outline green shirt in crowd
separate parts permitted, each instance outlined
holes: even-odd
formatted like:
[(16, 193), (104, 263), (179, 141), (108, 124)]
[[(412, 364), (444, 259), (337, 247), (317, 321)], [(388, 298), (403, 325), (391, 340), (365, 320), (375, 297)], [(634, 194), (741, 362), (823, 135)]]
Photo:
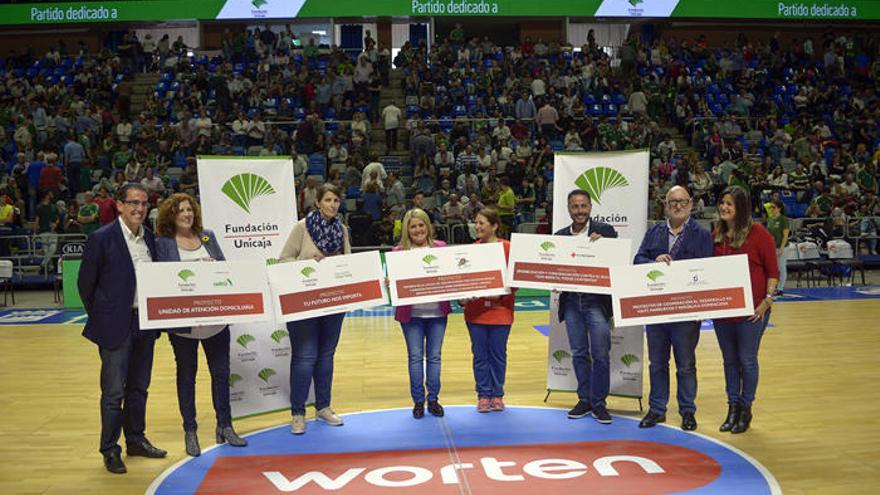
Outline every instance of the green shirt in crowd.
[(785, 230), (790, 230), (789, 219), (784, 215), (781, 214), (777, 216), (768, 218), (766, 226), (768, 230), (774, 238), (777, 249), (785, 247), (782, 244)]

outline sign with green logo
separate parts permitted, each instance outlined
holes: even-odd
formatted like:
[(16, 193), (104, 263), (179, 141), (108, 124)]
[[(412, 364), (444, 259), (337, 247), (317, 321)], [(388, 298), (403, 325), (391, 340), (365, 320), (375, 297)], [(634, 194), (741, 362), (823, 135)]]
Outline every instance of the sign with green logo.
[(191, 278), (196, 275), (195, 274), (194, 272), (188, 269), (184, 269), (184, 270), (179, 271), (177, 275), (179, 278), (185, 282), (190, 278)]
[(275, 194), (275, 190), (269, 182), (262, 176), (252, 173), (242, 173), (229, 178), (222, 187), (222, 192), (231, 200), (246, 212), (250, 214), (250, 206), (253, 199), (260, 196)]
[(601, 204), (601, 199), (604, 192), (610, 189), (627, 187), (629, 183), (624, 175), (615, 169), (607, 167), (596, 167), (586, 171), (574, 181), (576, 185), (590, 194), (591, 202), (597, 204)]

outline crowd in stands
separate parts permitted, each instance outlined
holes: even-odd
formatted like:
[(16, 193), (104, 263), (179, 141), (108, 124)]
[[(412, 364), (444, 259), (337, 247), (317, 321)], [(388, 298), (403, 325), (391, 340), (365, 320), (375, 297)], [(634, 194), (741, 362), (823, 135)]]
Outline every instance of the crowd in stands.
[[(403, 212), (414, 204), (425, 208), (439, 225), (466, 225), (483, 206), (497, 206), (508, 230), (520, 222), (546, 222), (552, 205), (553, 156), (556, 151), (650, 149), (650, 217), (662, 218), (661, 200), (672, 185), (686, 185), (694, 191), (697, 215), (710, 215), (717, 193), (730, 183), (751, 191), (757, 216), (766, 200), (782, 198), (789, 216), (847, 217), (859, 234), (876, 235), (878, 177), (880, 104), (876, 90), (880, 66), (877, 40), (830, 32), (820, 39), (756, 40), (740, 35), (736, 42), (709, 47), (705, 40), (656, 39), (648, 43), (633, 34), (617, 50), (598, 46), (591, 34), (582, 48), (526, 38), (518, 46), (502, 47), (488, 39), (466, 35), (460, 25), (430, 46), (406, 44), (394, 57), (366, 31), (363, 50), (354, 53), (296, 40), (289, 26), (279, 32), (268, 29), (223, 33), (222, 55), (194, 55), (182, 40), (139, 38), (131, 31), (101, 53), (72, 52), (62, 41), (45, 54), (9, 52), (0, 64), (0, 155), (6, 165), (0, 183), (4, 209), (0, 209), (0, 222), (35, 232), (89, 232), (115, 218), (113, 192), (128, 181), (142, 182), (154, 203), (174, 191), (198, 192), (195, 155), (292, 155), (301, 213), (310, 209), (319, 184), (330, 180), (346, 191), (354, 244), (393, 244)], [(131, 78), (139, 72), (159, 72), (160, 80), (137, 114), (132, 111)], [(407, 157), (387, 160), (380, 152), (408, 151)], [(384, 145), (374, 141), (373, 129), (386, 131)], [(380, 107), (387, 91), (403, 95)]]

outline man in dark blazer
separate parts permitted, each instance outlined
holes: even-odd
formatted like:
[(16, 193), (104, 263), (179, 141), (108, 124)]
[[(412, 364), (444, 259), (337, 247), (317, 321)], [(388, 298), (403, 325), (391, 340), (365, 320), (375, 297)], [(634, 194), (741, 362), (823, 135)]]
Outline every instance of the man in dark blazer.
[[(606, 399), (610, 386), (610, 320), (612, 313), (610, 296), (605, 295), (570, 292), (564, 292), (560, 295), (559, 306), (559, 321), (565, 323), (571, 349), (573, 366), (578, 384), (577, 392), (579, 401), (574, 408), (569, 411), (568, 417), (572, 419), (583, 418), (590, 413), (600, 424), (610, 424), (612, 420), (606, 409)], [(592, 242), (602, 237), (613, 238), (619, 237), (616, 231), (611, 225), (591, 219), (591, 198), (588, 192), (580, 189), (569, 192), (566, 205), (573, 223), (554, 234), (571, 236), (588, 235)]]
[(98, 346), (101, 360), (101, 430), (100, 449), (106, 469), (113, 473), (126, 473), (126, 468), (121, 458), (121, 449), (117, 443), (122, 429), (125, 435), (127, 456), (165, 457), (166, 452), (153, 446), (145, 437), (145, 419), (147, 392), (150, 381), (156, 332), (139, 330), (136, 290), (135, 263), (153, 262), (156, 252), (153, 234), (143, 226), (148, 210), (148, 193), (141, 184), (127, 184), (117, 192), (117, 205), (120, 215), (119, 219), (95, 231), (89, 238), (84, 251), (78, 281), (78, 288), (88, 316), (83, 335)]
[[(691, 431), (698, 427), (695, 419), (697, 384), (695, 349), (698, 343), (701, 325), (700, 321), (646, 325), (649, 360), (650, 388), (649, 403), (650, 409), (638, 426), (644, 429), (666, 421), (665, 417), (670, 390), (669, 373), (669, 357), (671, 348), (676, 363), (677, 395), (683, 430)], [(635, 264), (662, 262), (669, 264), (676, 260), (711, 257), (713, 253), (713, 240), (710, 233), (690, 217), (693, 204), (691, 196), (684, 187), (676, 186), (668, 191), (664, 202), (667, 221), (655, 225), (646, 233), (634, 261)]]

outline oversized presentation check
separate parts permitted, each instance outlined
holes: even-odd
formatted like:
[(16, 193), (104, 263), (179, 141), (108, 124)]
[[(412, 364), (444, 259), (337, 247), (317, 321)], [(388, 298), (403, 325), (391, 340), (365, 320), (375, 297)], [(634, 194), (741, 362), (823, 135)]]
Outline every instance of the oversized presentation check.
[(611, 272), (615, 283), (612, 299), (615, 325), (624, 326), (678, 322), (718, 318), (749, 316), (754, 313), (747, 255), (736, 255), (719, 257), (674, 261), (670, 265), (658, 263), (613, 267)]
[(612, 290), (612, 280), (609, 267), (619, 265), (631, 265), (631, 240), (625, 239), (601, 238), (593, 242), (587, 235), (573, 236), (556, 236), (513, 233), (512, 238), (507, 284), (512, 287), (516, 287), (602, 294), (610, 294)]
[(209, 325), (266, 321), (270, 316), (268, 312), (269, 297), (265, 266), (263, 262), (237, 261), (215, 261), (211, 262), (173, 262), (139, 263), (136, 268), (140, 329), (161, 329)]
[(377, 250), (363, 253), (327, 257), (320, 261), (308, 260), (280, 263), (267, 267), (269, 282), (275, 301), (275, 309), (278, 320), (286, 322), (359, 309), (365, 309), (385, 304), (387, 300), (380, 254)]
[(392, 305), (396, 306), (453, 300), (462, 298), (494, 296), (510, 293), (504, 286), (506, 267), (506, 261), (502, 243), (460, 245), (439, 248), (406, 250), (386, 253), (386, 261), (390, 285)]

